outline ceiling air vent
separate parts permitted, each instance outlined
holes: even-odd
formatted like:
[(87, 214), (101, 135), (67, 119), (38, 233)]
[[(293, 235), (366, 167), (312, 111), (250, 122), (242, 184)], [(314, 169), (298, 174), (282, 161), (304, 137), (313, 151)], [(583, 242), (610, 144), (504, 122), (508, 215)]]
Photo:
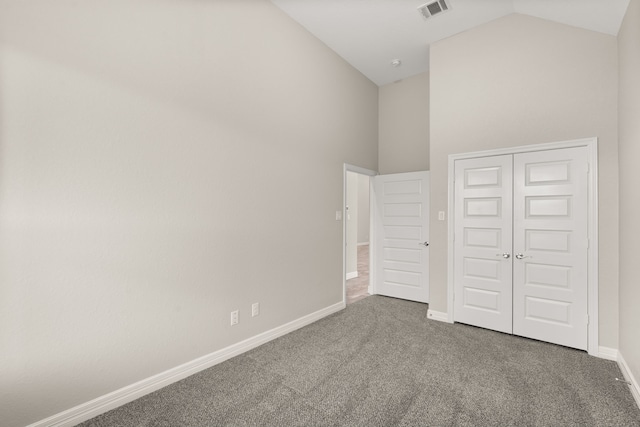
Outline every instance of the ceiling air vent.
[(425, 19), (427, 19), (431, 17), (442, 13), (450, 10), (450, 6), (447, 0), (437, 0), (422, 5), (418, 7), (418, 10)]

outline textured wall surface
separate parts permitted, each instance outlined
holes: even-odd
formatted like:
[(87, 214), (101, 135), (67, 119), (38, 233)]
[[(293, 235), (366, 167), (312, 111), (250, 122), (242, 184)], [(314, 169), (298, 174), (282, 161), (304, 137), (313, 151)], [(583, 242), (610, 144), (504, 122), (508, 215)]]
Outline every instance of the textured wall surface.
[(640, 323), (640, 262), (640, 248), (638, 244), (640, 237), (640, 189), (638, 185), (640, 181), (640, 169), (638, 165), (640, 156), (640, 0), (631, 0), (629, 7), (618, 36), (620, 69), (619, 114), (620, 195), (620, 338), (619, 349), (637, 381), (640, 381), (640, 342), (638, 331)]
[(382, 86), (379, 90), (379, 173), (387, 174), (429, 170), (429, 125), (430, 121), (429, 104), (429, 73), (423, 73), (394, 83)]
[[(343, 208), (343, 162), (377, 170), (377, 87), (266, 0), (143, 0), (137, 1), (9, 0), (0, 2), (0, 356), (0, 424), (7, 427), (29, 424), (342, 301), (342, 223), (335, 220), (335, 211)], [(240, 323), (232, 328), (228, 323), (231, 310), (240, 310)], [(249, 314), (252, 302), (261, 303), (261, 315), (252, 319)]]

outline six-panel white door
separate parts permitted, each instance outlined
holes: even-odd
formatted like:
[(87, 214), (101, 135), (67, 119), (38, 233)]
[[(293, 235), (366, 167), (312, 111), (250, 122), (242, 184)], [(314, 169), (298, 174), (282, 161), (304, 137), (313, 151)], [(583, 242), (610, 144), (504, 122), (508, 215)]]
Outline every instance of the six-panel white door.
[(512, 333), (512, 264), (511, 259), (512, 237), (512, 155), (488, 157), (455, 161), (455, 247), (454, 280), (455, 286), (454, 321), (460, 322), (508, 333)]
[(459, 160), (455, 162), (454, 321), (460, 322), (580, 349), (587, 350), (588, 318), (587, 302), (588, 198), (587, 192), (588, 156), (587, 148), (579, 147), (508, 155)]
[(429, 252), (427, 244), (429, 237), (429, 172), (412, 172), (398, 174), (380, 175), (373, 178), (374, 191), (376, 201), (374, 222), (376, 227), (374, 289), (377, 294), (421, 302), (428, 302), (429, 292), (428, 260)]
[(587, 223), (588, 202), (587, 194), (588, 155), (585, 147), (527, 153), (514, 155), (514, 265), (513, 330), (514, 334), (580, 349), (587, 349), (588, 321), (587, 312), (587, 252), (588, 248)]

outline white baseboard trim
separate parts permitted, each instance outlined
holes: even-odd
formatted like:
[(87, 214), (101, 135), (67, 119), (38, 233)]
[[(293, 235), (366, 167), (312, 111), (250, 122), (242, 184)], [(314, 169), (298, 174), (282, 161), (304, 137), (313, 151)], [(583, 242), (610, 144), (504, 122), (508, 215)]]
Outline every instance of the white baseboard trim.
[(220, 350), (214, 352), (168, 370), (82, 404), (32, 424), (26, 427), (71, 427), (143, 396), (245, 352), (274, 339), (298, 329), (345, 308), (345, 302), (341, 301), (325, 308)]
[(618, 361), (618, 359), (619, 353), (617, 349), (610, 348), (608, 347), (599, 346), (598, 353), (598, 354), (594, 356), (604, 359), (614, 361)]
[(637, 380), (634, 376), (622, 355), (622, 353), (618, 352), (618, 364), (623, 375), (625, 380), (631, 383), (629, 387), (638, 407), (640, 408), (640, 388), (639, 384)]
[(428, 309), (427, 313), (427, 317), (430, 319), (447, 323), (449, 323), (447, 313), (435, 311), (430, 309)]
[(356, 271), (354, 272), (350, 272), (346, 274), (346, 280), (351, 280), (349, 279), (357, 278), (358, 276), (358, 272)]

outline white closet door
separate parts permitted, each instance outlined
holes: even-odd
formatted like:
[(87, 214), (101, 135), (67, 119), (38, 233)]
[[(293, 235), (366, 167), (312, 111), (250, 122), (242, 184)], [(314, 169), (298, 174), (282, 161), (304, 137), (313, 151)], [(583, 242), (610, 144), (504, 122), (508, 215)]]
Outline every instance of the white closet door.
[(471, 159), (455, 161), (455, 249), (454, 272), (455, 294), (454, 321), (460, 322), (508, 333), (512, 333), (512, 264), (511, 259), (512, 237), (512, 155)]
[(588, 198), (587, 194), (588, 154), (584, 147), (518, 154), (514, 155), (514, 255), (513, 334), (580, 349), (587, 349), (588, 318), (587, 313), (587, 226)]

